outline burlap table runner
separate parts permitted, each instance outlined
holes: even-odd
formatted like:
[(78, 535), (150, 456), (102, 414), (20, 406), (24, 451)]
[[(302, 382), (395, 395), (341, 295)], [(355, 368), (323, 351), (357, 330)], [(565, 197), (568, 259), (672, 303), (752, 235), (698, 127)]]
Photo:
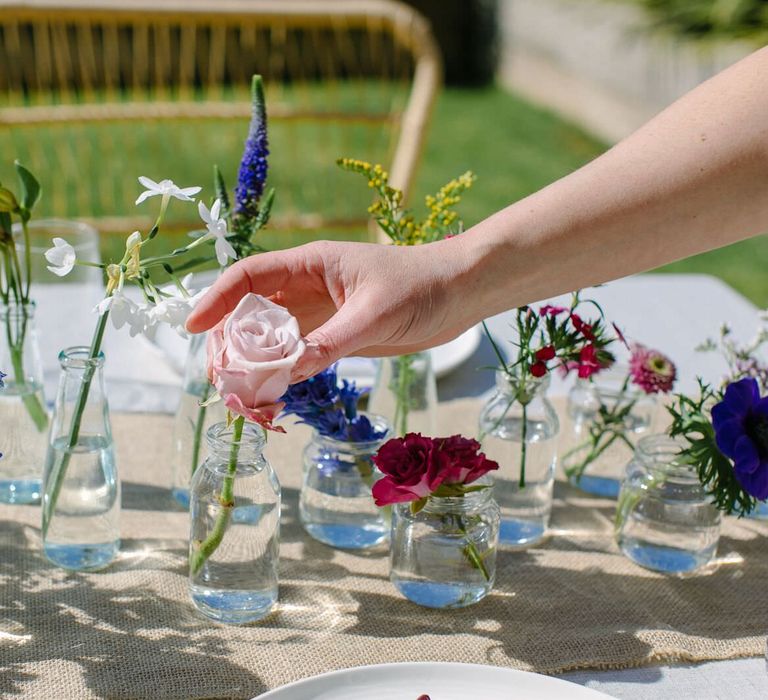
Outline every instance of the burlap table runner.
[[(359, 555), (335, 550), (309, 539), (297, 522), (300, 452), (309, 434), (304, 427), (291, 428), (288, 436), (270, 438), (269, 455), (281, 478), (284, 508), (279, 609), (262, 623), (242, 628), (217, 625), (199, 616), (189, 603), (186, 578), (187, 516), (169, 506), (169, 448), (172, 419), (167, 416), (121, 415), (113, 417), (123, 487), (122, 552), (119, 561), (100, 574), (69, 573), (49, 565), (40, 553), (38, 508), (0, 506), (0, 694), (47, 698), (249, 698), (287, 682), (329, 670), (375, 663), (407, 661), (454, 661), (496, 665), (552, 673), (581, 668), (620, 668), (661, 661), (701, 661), (763, 654), (768, 626), (768, 524), (753, 520), (725, 519), (717, 565), (705, 574), (687, 578), (666, 577), (642, 569), (620, 555), (611, 537), (612, 502), (584, 496), (561, 482), (557, 482), (550, 540), (523, 553), (500, 552), (496, 590), (480, 604), (459, 611), (424, 610), (399, 596), (389, 581), (386, 551)], [(472, 433), (479, 408), (477, 401), (465, 400), (442, 405), (444, 430)]]

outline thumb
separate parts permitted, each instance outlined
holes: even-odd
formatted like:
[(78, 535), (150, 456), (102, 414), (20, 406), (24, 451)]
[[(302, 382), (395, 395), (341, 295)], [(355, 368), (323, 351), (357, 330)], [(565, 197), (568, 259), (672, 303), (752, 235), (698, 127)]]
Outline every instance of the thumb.
[(361, 348), (378, 343), (381, 339), (377, 331), (378, 325), (370, 312), (369, 305), (349, 300), (324, 324), (308, 334), (305, 338), (306, 348), (293, 370), (291, 377), (291, 383), (302, 381), (320, 372), (341, 358), (354, 353)]

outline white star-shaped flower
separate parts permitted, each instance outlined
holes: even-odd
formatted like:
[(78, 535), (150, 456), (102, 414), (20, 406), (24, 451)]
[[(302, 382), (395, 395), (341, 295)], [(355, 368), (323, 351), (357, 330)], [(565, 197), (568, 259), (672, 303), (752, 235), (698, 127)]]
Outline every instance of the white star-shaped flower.
[(188, 337), (185, 327), (186, 321), (189, 315), (208, 288), (204, 288), (196, 292), (192, 291), (190, 287), (192, 275), (188, 275), (180, 284), (191, 293), (187, 296), (175, 296), (174, 292), (179, 291), (174, 287), (164, 287), (161, 291), (168, 296), (163, 296), (159, 302), (151, 308), (152, 319), (154, 323), (168, 323), (181, 337)]
[(52, 240), (54, 247), (47, 250), (44, 255), (46, 259), (51, 265), (47, 266), (47, 270), (60, 277), (67, 275), (74, 268), (76, 260), (76, 253), (74, 248), (63, 239), (57, 237)]
[(94, 312), (102, 315), (108, 311), (113, 325), (118, 330), (127, 325), (129, 329), (130, 336), (133, 337), (150, 329), (155, 323), (148, 306), (140, 306), (127, 297), (121, 291), (117, 291), (112, 295), (104, 299), (94, 308)]
[(215, 248), (216, 256), (220, 266), (225, 266), (229, 258), (236, 259), (237, 255), (233, 247), (226, 238), (228, 233), (226, 219), (220, 218), (221, 204), (221, 200), (217, 198), (210, 210), (205, 205), (202, 201), (198, 202), (198, 208), (200, 216), (206, 226), (208, 232), (204, 238), (207, 239), (215, 239)]
[(158, 183), (145, 176), (140, 176), (138, 179), (139, 183), (147, 189), (140, 194), (135, 203), (137, 205), (141, 203), (150, 197), (160, 195), (167, 200), (170, 196), (183, 201), (194, 201), (191, 195), (196, 195), (201, 191), (202, 187), (194, 187), (180, 188), (172, 181), (168, 179), (162, 180)]

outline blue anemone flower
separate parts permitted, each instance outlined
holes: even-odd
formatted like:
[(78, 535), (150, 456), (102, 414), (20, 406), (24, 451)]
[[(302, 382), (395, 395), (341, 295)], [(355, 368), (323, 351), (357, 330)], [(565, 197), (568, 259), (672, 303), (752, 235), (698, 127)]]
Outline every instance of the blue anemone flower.
[(758, 500), (768, 499), (768, 397), (761, 398), (757, 381), (753, 378), (745, 378), (731, 384), (726, 388), (723, 399), (712, 408), (712, 416), (717, 446), (723, 454), (734, 462), (734, 471), (736, 478), (743, 489)]
[(268, 145), (266, 107), (262, 80), (260, 76), (254, 76), (252, 84), (252, 116), (243, 155), (238, 173), (238, 181), (235, 191), (236, 213), (254, 219), (259, 213), (258, 203), (264, 191), (268, 170), (268, 158), (269, 152)]

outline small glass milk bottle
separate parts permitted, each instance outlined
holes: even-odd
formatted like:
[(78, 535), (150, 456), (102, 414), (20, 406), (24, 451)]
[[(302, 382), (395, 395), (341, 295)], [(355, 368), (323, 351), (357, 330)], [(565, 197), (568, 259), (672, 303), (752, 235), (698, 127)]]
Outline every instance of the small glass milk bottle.
[(281, 492), (277, 477), (263, 454), (265, 439), (262, 427), (236, 420), (229, 428), (225, 423), (218, 423), (208, 429), (207, 442), (209, 456), (197, 470), (191, 484), (190, 499), (191, 528), (190, 541), (190, 592), (195, 607), (208, 617), (226, 623), (241, 624), (259, 620), (270, 612), (278, 598), (278, 568)]
[(214, 393), (207, 376), (206, 333), (190, 337), (185, 368), (185, 374), (180, 401), (175, 418), (172, 440), (172, 496), (184, 508), (189, 508), (189, 488), (192, 477), (206, 455), (205, 444), (207, 431), (212, 425), (225, 419), (225, 410), (221, 401), (207, 406), (201, 405)]
[(376, 379), (369, 399), (368, 411), (384, 417), (392, 427), (393, 435), (400, 436), (413, 432), (428, 435), (437, 435), (437, 394), (436, 381), (430, 353), (426, 351), (394, 357), (383, 358), (379, 364)]
[(484, 452), (488, 458), (498, 462), (501, 469), (495, 474), (494, 496), (501, 509), (500, 544), (519, 548), (528, 547), (538, 542), (545, 536), (550, 519), (557, 454), (558, 419), (554, 408), (545, 395), (549, 382), (549, 375), (539, 378), (531, 376), (522, 377), (499, 370), (496, 374), (496, 390), (481, 411), (479, 429)]
[(0, 368), (5, 374), (4, 387), (0, 388), (0, 425), (2, 429), (2, 443), (0, 447), (3, 456), (0, 460), (0, 503), (19, 504), (35, 504), (40, 502), (43, 466), (47, 447), (48, 416), (43, 395), (43, 380), (35, 321), (35, 303), (0, 305)]
[(388, 436), (389, 429), (385, 420), (377, 416), (369, 416), (374, 431), (383, 436), (377, 440), (356, 443), (323, 436), (314, 430), (311, 441), (304, 450), (304, 476), (300, 494), (299, 507), (300, 520), (304, 528), (314, 539), (334, 547), (350, 549), (366, 549), (377, 545), (388, 539), (390, 526), (387, 510), (375, 507), (370, 488), (381, 475), (374, 465), (372, 458)]
[(52, 422), (43, 480), (43, 543), (45, 556), (53, 563), (64, 568), (78, 570), (96, 570), (104, 567), (114, 559), (118, 552), (120, 543), (119, 535), (120, 485), (117, 473), (109, 412), (103, 381), (104, 354), (91, 358), (89, 347), (72, 347), (60, 352), (61, 374)]
[(494, 584), (499, 527), (499, 511), (490, 487), (458, 497), (430, 497), (423, 508), (414, 515), (410, 503), (398, 503), (393, 506), (390, 558), (390, 579), (402, 595), (420, 605), (433, 608), (458, 608), (477, 603), (490, 592)]
[(643, 567), (667, 573), (685, 573), (695, 571), (714, 559), (719, 539), (721, 516), (700, 482), (695, 468), (680, 461), (678, 455), (686, 442), (663, 435), (651, 435), (641, 439), (627, 468), (617, 504), (616, 519), (616, 536), (619, 547), (626, 556)]
[[(566, 445), (561, 450), (561, 461), (565, 473), (572, 485), (594, 495), (612, 498), (617, 498), (627, 461), (632, 457), (637, 442), (642, 436), (651, 432), (659, 403), (657, 394), (648, 394), (630, 382), (629, 367), (619, 365), (603, 370), (592, 379), (578, 379), (569, 393), (566, 412), (567, 418), (562, 437)], [(592, 442), (591, 431), (598, 421), (607, 428), (599, 440)]]

